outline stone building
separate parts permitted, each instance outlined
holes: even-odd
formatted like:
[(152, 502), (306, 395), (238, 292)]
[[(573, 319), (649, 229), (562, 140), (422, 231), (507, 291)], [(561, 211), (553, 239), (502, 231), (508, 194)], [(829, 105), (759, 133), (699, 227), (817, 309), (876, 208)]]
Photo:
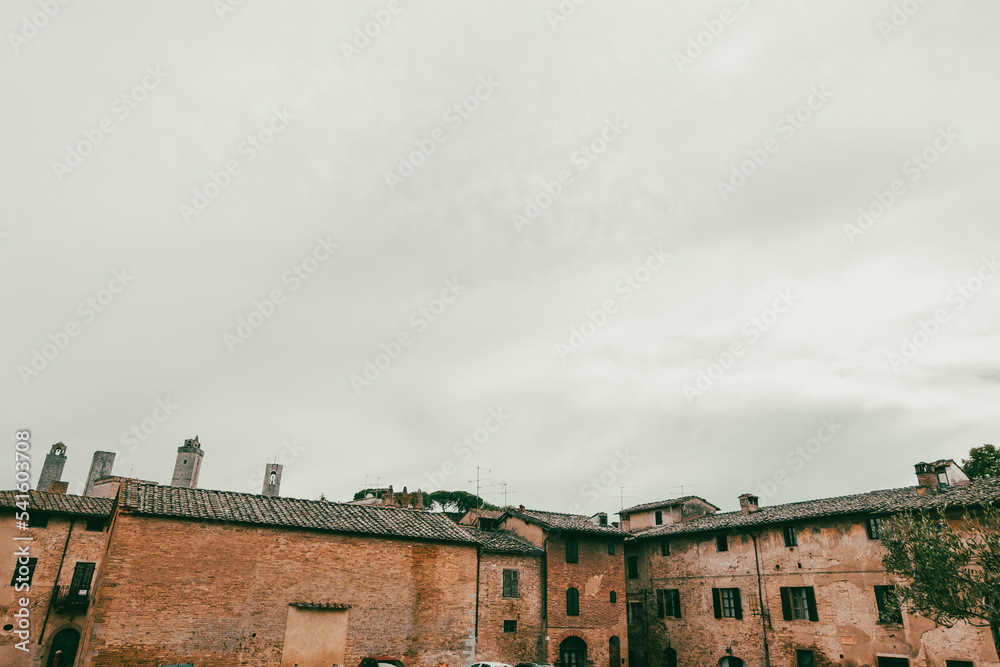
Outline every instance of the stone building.
[[(627, 544), (630, 667), (684, 667), (766, 665), (777, 667), (852, 666), (903, 667), (920, 664), (947, 667), (993, 666), (998, 664), (989, 630), (959, 624), (949, 630), (919, 616), (892, 616), (884, 605), (891, 581), (882, 566), (881, 525), (886, 518), (902, 510), (948, 506), (960, 508), (1000, 499), (1000, 480), (968, 480), (952, 460), (917, 464), (917, 486), (762, 508), (753, 494), (740, 495), (740, 511), (723, 513), (707, 512), (684, 518), (684, 511), (662, 514), (662, 524), (636, 528)], [(622, 510), (632, 523), (661, 504), (654, 503)], [(701, 499), (687, 498), (680, 505), (704, 509)]]

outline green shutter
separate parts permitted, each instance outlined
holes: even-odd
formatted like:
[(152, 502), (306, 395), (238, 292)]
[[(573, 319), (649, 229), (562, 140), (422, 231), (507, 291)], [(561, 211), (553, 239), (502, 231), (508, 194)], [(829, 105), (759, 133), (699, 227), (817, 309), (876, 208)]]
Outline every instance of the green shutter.
[(792, 621), (792, 610), (789, 587), (781, 587), (780, 590), (781, 603), (783, 618), (786, 621)]

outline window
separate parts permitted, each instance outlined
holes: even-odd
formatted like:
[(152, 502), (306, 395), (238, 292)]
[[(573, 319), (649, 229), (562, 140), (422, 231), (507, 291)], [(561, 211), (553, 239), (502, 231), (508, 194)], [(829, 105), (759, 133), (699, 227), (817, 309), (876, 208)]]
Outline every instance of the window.
[(717, 551), (722, 552), (728, 551), (728, 537), (724, 534), (720, 534), (716, 536)]
[(70, 586), (69, 592), (71, 596), (87, 596), (89, 593), (92, 579), (96, 565), (94, 562), (77, 562), (74, 571)]
[(972, 661), (956, 660), (945, 660), (946, 667), (974, 667), (974, 663)]
[(516, 633), (517, 629), (517, 620), (503, 620), (503, 633)]
[(877, 540), (882, 538), (883, 531), (882, 518), (869, 518), (866, 523), (867, 532), (869, 540)]
[(797, 528), (789, 526), (783, 529), (784, 543), (786, 547), (792, 547), (797, 546)]
[(655, 525), (662, 525), (663, 521), (662, 511), (660, 510), (656, 510), (655, 513)]
[(713, 601), (715, 616), (717, 618), (727, 618), (742, 619), (742, 607), (740, 595), (740, 590), (737, 588), (713, 588)]
[(599, 516), (599, 525), (602, 526), (607, 526), (607, 517), (604, 513)]
[(644, 610), (642, 602), (629, 602), (627, 610), (627, 623), (632, 624), (638, 624), (644, 622)]
[(502, 596), (506, 598), (515, 598), (519, 597), (519, 570), (513, 569), (503, 569), (503, 583)]
[(814, 591), (812, 587), (781, 587), (780, 591), (783, 617), (785, 621), (796, 620), (818, 621)]
[(812, 650), (796, 650), (796, 667), (815, 667), (815, 657)]
[(91, 531), (100, 532), (104, 530), (105, 526), (105, 519), (102, 517), (88, 519), (86, 526), (86, 531)]
[(44, 513), (35, 511), (37, 512), (31, 512), (28, 519), (28, 527), (37, 528), (45, 528), (48, 524), (48, 515)]
[(11, 586), (15, 586), (19, 584), (31, 584), (37, 561), (36, 557), (29, 557), (27, 565), (21, 564), (16, 558), (15, 561), (14, 573), (11, 582)]
[(570, 538), (566, 540), (566, 563), (578, 563), (578, 543), (576, 539)]
[(660, 548), (661, 556), (670, 556), (670, 544), (668, 540), (663, 540), (660, 544)]
[(579, 616), (579, 591), (575, 588), (569, 588), (567, 591), (567, 616)]
[(665, 589), (656, 591), (657, 603), (657, 613), (660, 618), (667, 617), (680, 617), (679, 593), (679, 589)]
[(610, 603), (615, 604), (617, 601), (617, 596), (616, 591), (611, 591), (610, 594)]
[(902, 614), (896, 594), (891, 586), (875, 586), (876, 607), (878, 611), (880, 624), (903, 624)]
[(629, 556), (627, 559), (627, 563), (628, 579), (638, 579), (638, 556)]
[(615, 555), (616, 551), (615, 544), (609, 542), (608, 547), (608, 555)]
[(905, 658), (886, 656), (877, 656), (877, 667), (909, 667), (909, 660)]

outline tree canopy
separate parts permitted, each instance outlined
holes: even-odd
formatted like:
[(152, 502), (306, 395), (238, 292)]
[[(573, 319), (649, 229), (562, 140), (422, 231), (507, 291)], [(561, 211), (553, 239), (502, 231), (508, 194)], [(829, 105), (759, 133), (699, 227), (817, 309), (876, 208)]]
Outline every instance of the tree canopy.
[(961, 467), (970, 478), (1000, 477), (1000, 451), (991, 444), (985, 444), (981, 446), (972, 448), (969, 453), (969, 459), (964, 459), (961, 463)]

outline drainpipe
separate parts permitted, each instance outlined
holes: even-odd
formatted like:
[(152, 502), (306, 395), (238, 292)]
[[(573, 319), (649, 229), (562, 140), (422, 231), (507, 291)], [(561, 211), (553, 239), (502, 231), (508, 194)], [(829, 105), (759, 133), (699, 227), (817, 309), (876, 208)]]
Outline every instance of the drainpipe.
[(764, 663), (765, 667), (770, 667), (769, 648), (767, 638), (767, 628), (764, 605), (765, 601), (762, 590), (762, 580), (760, 563), (760, 559), (756, 534), (750, 533), (754, 543), (755, 560), (758, 590), (758, 601), (761, 616), (764, 659)]

